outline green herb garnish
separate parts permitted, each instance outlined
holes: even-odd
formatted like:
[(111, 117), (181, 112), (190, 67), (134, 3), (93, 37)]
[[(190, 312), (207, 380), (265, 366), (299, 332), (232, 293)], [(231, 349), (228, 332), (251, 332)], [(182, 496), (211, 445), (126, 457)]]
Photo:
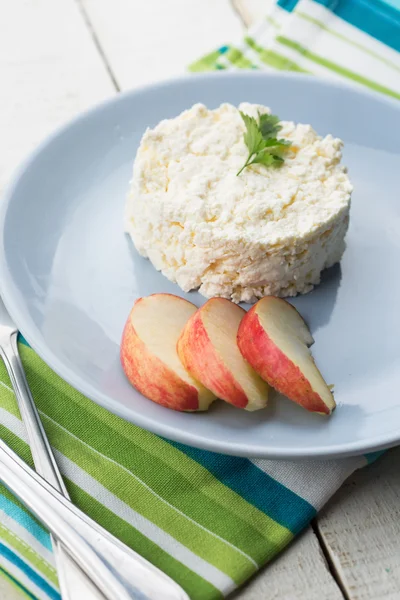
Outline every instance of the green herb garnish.
[(259, 114), (259, 121), (252, 117), (239, 111), (247, 129), (244, 135), (244, 141), (249, 151), (248, 157), (242, 168), (238, 171), (237, 176), (247, 167), (253, 164), (261, 164), (265, 166), (280, 166), (284, 161), (281, 154), (291, 146), (289, 140), (279, 139), (276, 137), (280, 130), (279, 119), (276, 115), (266, 114)]

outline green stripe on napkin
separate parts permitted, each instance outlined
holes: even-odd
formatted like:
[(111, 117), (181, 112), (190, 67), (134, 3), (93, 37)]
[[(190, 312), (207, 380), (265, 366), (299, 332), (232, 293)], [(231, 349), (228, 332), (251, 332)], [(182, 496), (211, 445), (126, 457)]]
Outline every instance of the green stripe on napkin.
[[(93, 403), (58, 377), (22, 339), (20, 352), (35, 400), (73, 502), (113, 534), (176, 580), (194, 600), (211, 600), (228, 594), (284, 548), (308, 523), (344, 480), (356, 469), (375, 459), (379, 454), (336, 461), (305, 461), (299, 462), (255, 460), (219, 455), (166, 440), (125, 421)], [(224, 46), (197, 61), (191, 67), (192, 71), (250, 68), (289, 70), (346, 80), (355, 85), (362, 85), (396, 98), (400, 97), (400, 62), (395, 41), (400, 38), (399, 11), (382, 9), (382, 22), (376, 8), (378, 0), (349, 1), (281, 0), (271, 6), (266, 18), (248, 33), (243, 41), (231, 46)], [(6, 577), (20, 598), (44, 600), (59, 599), (50, 537), (46, 531), (4, 487), (0, 485), (0, 578)], [(4, 365), (0, 362), (0, 436), (31, 466), (32, 461), (26, 435)], [(382, 23), (386, 24), (390, 21), (388, 44), (382, 43)], [(372, 30), (379, 32), (379, 42), (370, 35)], [(372, 14), (375, 22), (365, 22)]]

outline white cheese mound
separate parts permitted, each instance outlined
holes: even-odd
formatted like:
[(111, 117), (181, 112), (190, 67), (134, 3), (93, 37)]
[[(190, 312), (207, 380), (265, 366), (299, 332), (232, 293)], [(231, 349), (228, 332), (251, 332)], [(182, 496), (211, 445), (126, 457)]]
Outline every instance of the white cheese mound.
[[(322, 138), (308, 125), (282, 121), (279, 137), (289, 140), (292, 145), (281, 168), (254, 165), (235, 176), (246, 160), (248, 151), (243, 139), (245, 126), (237, 108), (228, 103), (212, 111), (200, 103), (175, 118), (161, 121), (156, 127), (145, 132), (136, 156), (130, 191), (126, 206), (125, 227), (140, 254), (150, 259), (155, 268), (186, 291), (197, 288), (206, 297), (220, 296), (239, 302), (253, 302), (264, 295), (292, 296), (310, 291), (320, 280), (321, 271), (340, 261), (345, 247), (344, 239), (349, 221), (350, 196), (352, 188), (344, 167), (340, 165), (342, 141), (329, 135)], [(243, 103), (238, 109), (257, 118), (259, 113), (271, 112), (267, 107)]]

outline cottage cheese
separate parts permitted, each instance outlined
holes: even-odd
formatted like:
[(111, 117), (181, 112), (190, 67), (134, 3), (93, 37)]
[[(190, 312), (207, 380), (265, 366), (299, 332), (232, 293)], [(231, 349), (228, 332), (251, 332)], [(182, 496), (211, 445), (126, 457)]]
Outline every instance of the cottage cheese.
[[(176, 118), (162, 121), (154, 128), (145, 132), (136, 156), (130, 191), (126, 206), (125, 227), (140, 254), (149, 258), (155, 267), (185, 291), (197, 288), (206, 297), (220, 296), (237, 301), (253, 302), (264, 295), (292, 296), (310, 291), (320, 280), (321, 271), (339, 261), (345, 248), (344, 239), (348, 227), (351, 186), (345, 168), (340, 165), (342, 141), (329, 135), (321, 139), (310, 125), (282, 122), (280, 136), (291, 141), (292, 145), (281, 168), (270, 168), (260, 165), (251, 166), (236, 176), (247, 157), (247, 149), (243, 140), (244, 124), (237, 108), (229, 104), (223, 104), (215, 110), (208, 110), (203, 104), (197, 104)], [(240, 110), (256, 117), (258, 112), (271, 112), (266, 107), (244, 103), (239, 106)]]

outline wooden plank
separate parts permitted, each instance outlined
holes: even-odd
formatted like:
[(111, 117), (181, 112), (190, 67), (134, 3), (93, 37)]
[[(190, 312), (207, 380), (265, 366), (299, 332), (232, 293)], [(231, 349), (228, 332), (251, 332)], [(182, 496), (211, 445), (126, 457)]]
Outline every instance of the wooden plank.
[(320, 534), (339, 577), (346, 590), (348, 600), (399, 600), (400, 594), (400, 448), (396, 448), (385, 455), (374, 464), (355, 473), (345, 484), (319, 518), (318, 527)]
[(343, 600), (343, 596), (330, 573), (316, 537), (310, 528), (302, 535), (276, 560), (257, 575), (247, 585), (232, 596), (232, 600)]
[(0, 190), (9, 177), (11, 172), (25, 155), (44, 137), (57, 126), (89, 106), (113, 93), (114, 87), (74, 0), (14, 0), (9, 2), (0, 22), (0, 62), (1, 82), (0, 105), (0, 124), (2, 151), (0, 157)]
[(261, 19), (266, 15), (268, 11), (270, 6), (275, 3), (275, 0), (232, 0), (232, 3), (235, 9), (242, 20), (246, 27), (249, 27)]
[[(15, 0), (8, 6), (7, 19), (0, 22), (0, 67), (4, 92), (0, 96), (0, 127), (2, 132), (3, 150), (0, 161), (0, 185), (23, 154), (54, 127), (89, 105), (113, 93), (112, 80), (95, 44), (96, 38), (121, 87), (127, 87), (154, 79), (171, 76), (183, 70), (184, 65), (213, 47), (240, 37), (240, 26), (236, 17), (226, 17), (224, 3), (215, 0), (147, 1), (139, 11), (136, 0), (83, 0), (94, 31), (92, 38), (73, 0), (35, 0)], [(399, 576), (394, 555), (400, 553), (395, 536), (399, 538), (397, 509), (399, 496), (394, 460), (385, 470), (378, 466), (355, 476), (319, 521), (321, 535), (351, 599), (363, 600), (399, 597)], [(328, 571), (313, 533), (309, 531), (286, 552), (236, 596), (241, 599), (336, 600), (342, 597)], [(383, 514), (370, 516), (372, 497)], [(380, 492), (372, 480), (380, 475)], [(128, 18), (134, 17), (135, 27), (130, 29)], [(351, 525), (357, 522), (357, 535), (353, 535)], [(342, 501), (345, 494), (344, 514), (338, 500)], [(253, 11), (253, 17), (247, 15), (247, 21), (260, 16)], [(350, 486), (356, 486), (351, 496), (347, 493)], [(134, 44), (128, 38), (138, 32)], [(384, 551), (387, 542), (390, 549), (389, 553)], [(369, 580), (369, 569), (374, 575)], [(211, 24), (207, 19), (212, 14)]]
[(185, 73), (186, 66), (203, 55), (226, 43), (241, 39), (243, 28), (239, 18), (232, 9), (229, 0), (124, 0), (79, 0), (92, 26), (111, 69), (121, 89), (136, 87), (149, 82), (167, 78)]

